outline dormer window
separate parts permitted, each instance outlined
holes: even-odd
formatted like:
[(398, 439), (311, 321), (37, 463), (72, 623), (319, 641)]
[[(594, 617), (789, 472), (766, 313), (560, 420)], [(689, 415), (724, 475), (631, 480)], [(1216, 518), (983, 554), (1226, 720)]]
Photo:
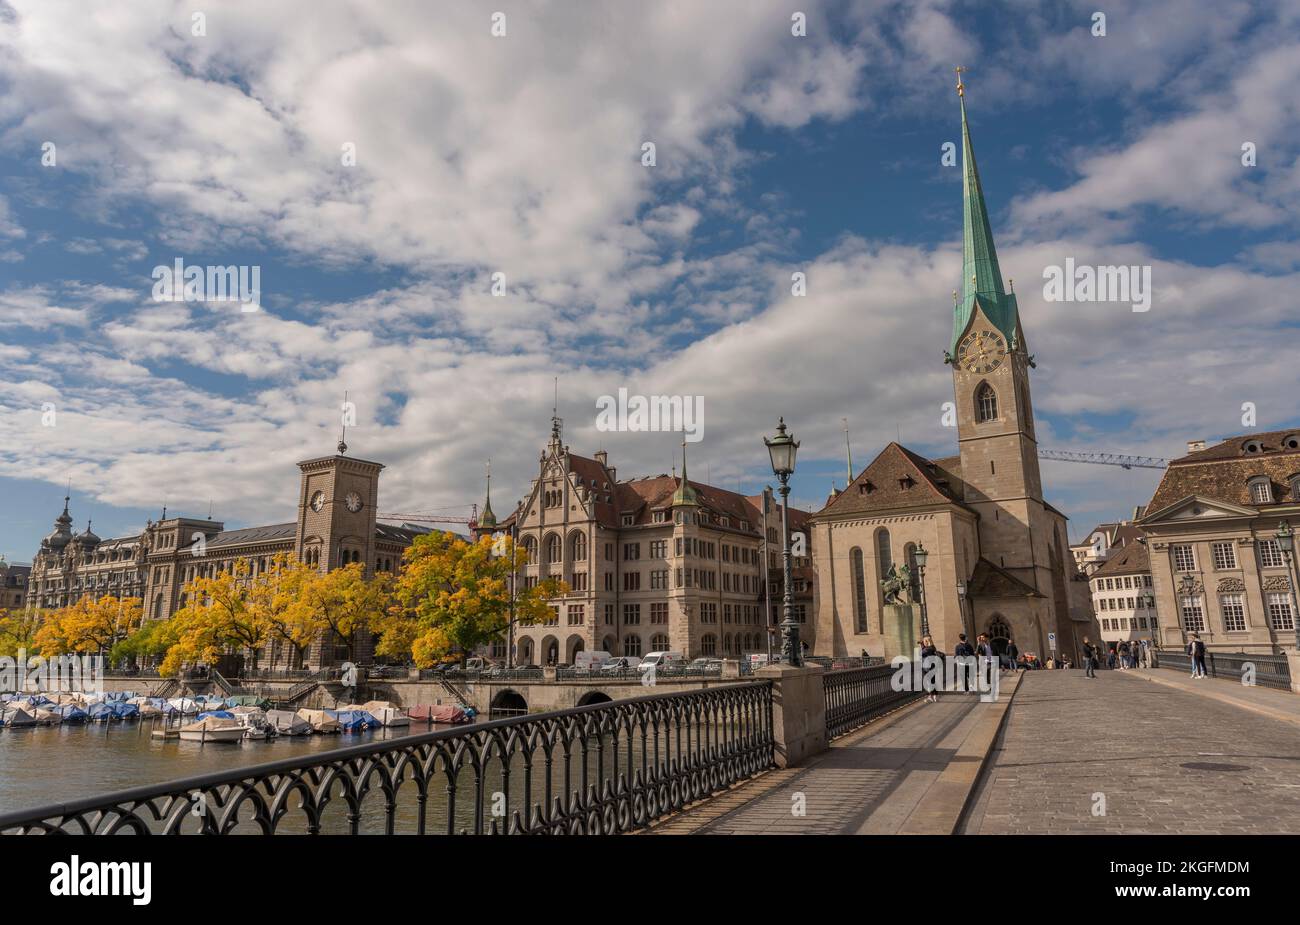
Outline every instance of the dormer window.
[(904, 490), (912, 488), (916, 483), (914, 479), (909, 475), (899, 479), (900, 487)]
[(1300, 450), (1300, 434), (1289, 434), (1282, 438), (1281, 444), (1284, 449), (1293, 450)]
[(622, 517), (622, 526), (633, 526), (635, 522), (635, 515), (631, 514), (624, 514)]
[(1300, 474), (1297, 474), (1290, 477), (1289, 482), (1290, 488), (1291, 500), (1296, 501), (1300, 501)]
[(869, 494), (875, 491), (877, 487), (869, 480), (865, 480), (859, 487), (860, 494)]
[(1248, 484), (1252, 503), (1257, 504), (1269, 504), (1273, 503), (1273, 494), (1271, 481), (1266, 477), (1257, 477), (1250, 480)]
[(1251, 455), (1258, 454), (1263, 451), (1263, 445), (1261, 441), (1256, 439), (1252, 439), (1245, 442), (1242, 448), (1244, 454)]

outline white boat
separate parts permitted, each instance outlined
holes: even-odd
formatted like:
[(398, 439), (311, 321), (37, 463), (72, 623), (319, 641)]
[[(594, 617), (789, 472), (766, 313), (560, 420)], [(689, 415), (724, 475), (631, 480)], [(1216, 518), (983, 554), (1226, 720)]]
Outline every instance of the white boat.
[(38, 725), (48, 726), (61, 725), (64, 716), (52, 709), (42, 708), (36, 708), (34, 712), (35, 718)]
[(337, 719), (324, 710), (308, 709), (302, 709), (297, 712), (297, 716), (311, 725), (313, 732), (318, 733), (340, 733), (341, 725)]
[(401, 708), (388, 701), (370, 701), (357, 708), (373, 715), (384, 727), (410, 726), (410, 717)]
[(278, 735), (296, 736), (301, 735), (309, 735), (313, 733), (312, 725), (307, 721), (292, 711), (284, 710), (272, 710), (267, 713), (267, 720), (275, 729)]
[(181, 727), (178, 736), (183, 740), (205, 742), (238, 742), (244, 738), (245, 728), (237, 719), (209, 716), (204, 719)]
[(29, 728), (38, 725), (36, 717), (26, 709), (9, 705), (0, 715), (0, 725), (11, 728)]

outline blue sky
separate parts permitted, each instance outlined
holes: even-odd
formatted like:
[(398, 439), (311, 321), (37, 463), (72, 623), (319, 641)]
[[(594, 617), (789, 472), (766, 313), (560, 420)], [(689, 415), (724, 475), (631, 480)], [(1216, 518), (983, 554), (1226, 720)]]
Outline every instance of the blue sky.
[[(137, 529), (162, 508), (243, 525), (292, 519), (299, 459), (332, 452), (344, 390), (358, 405), (351, 452), (384, 462), (382, 509), (464, 511), (482, 496), (483, 459), (492, 456), (498, 515), (526, 492), (549, 429), (554, 376), (571, 448), (587, 455), (604, 446), (623, 477), (669, 470), (679, 435), (597, 433), (595, 399), (618, 391), (704, 396), (705, 439), (691, 448), (691, 476), (749, 492), (769, 481), (761, 439), (783, 413), (803, 445), (794, 498), (817, 508), (844, 472), (841, 418), (848, 418), (858, 468), (894, 438), (925, 454), (952, 454), (956, 435), (939, 422), (952, 382), (943, 360), (960, 273), (960, 169), (940, 165), (941, 145), (960, 140), (952, 66), (965, 64), (971, 126), (1004, 276), (1015, 277), (1028, 341), (1039, 365), (1032, 383), (1042, 446), (1176, 457), (1189, 440), (1243, 434), (1242, 404), (1255, 403), (1258, 430), (1300, 424), (1294, 401), (1300, 150), (1295, 87), (1300, 76), (1300, 4), (1168, 2), (1107, 6), (1106, 36), (1091, 35), (1093, 4), (809, 3), (807, 36), (791, 36), (788, 3), (608, 3), (597, 12), (563, 3), (221, 3), (195, 36), (190, 5), (157, 1), (89, 11), (80, 3), (0, 1), (0, 553), (29, 561), (71, 481), (78, 530), (90, 516), (103, 537)], [(1044, 462), (1047, 497), (1071, 517), (1071, 538), (1148, 500), (1158, 473)], [(1046, 303), (1041, 294), (1043, 268), (1064, 262), (1152, 266), (1155, 298), (1147, 314), (1122, 305)], [(228, 303), (156, 303), (151, 272), (180, 256), (187, 265), (259, 265), (263, 310), (244, 314)], [(807, 273), (808, 295), (790, 295), (791, 273)], [(492, 37), (490, 13), (506, 12), (507, 35)], [(1256, 145), (1257, 166), (1242, 166), (1242, 143)], [(643, 142), (656, 144), (656, 166), (641, 165)], [(489, 293), (494, 272), (505, 273), (506, 295)], [(56, 164), (41, 164), (44, 143), (55, 144)]]

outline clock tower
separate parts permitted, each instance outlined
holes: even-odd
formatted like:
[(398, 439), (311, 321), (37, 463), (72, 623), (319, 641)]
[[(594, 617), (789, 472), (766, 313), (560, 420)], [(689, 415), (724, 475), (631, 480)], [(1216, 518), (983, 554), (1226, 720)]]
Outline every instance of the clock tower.
[(952, 364), (964, 502), (979, 513), (979, 537), (982, 556), (1040, 592), (1051, 586), (1045, 538), (1053, 536), (1043, 499), (1030, 394), (1029, 371), (1034, 366), (1021, 326), (1015, 294), (1004, 288), (967, 122), (963, 86), (959, 79), (963, 157), (964, 252), (962, 290), (955, 294), (953, 337), (945, 360)]
[(298, 463), (301, 473), (295, 552), (302, 561), (327, 571), (355, 562), (364, 564), (366, 577), (373, 576), (375, 569), (375, 547), (379, 473), (384, 468), (382, 464), (346, 456), (347, 445), (340, 439), (337, 455), (307, 460)]

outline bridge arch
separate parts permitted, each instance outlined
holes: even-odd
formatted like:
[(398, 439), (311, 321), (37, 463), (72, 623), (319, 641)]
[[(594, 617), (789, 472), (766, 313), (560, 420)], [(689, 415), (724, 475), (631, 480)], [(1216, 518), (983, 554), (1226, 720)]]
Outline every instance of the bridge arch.
[(577, 706), (583, 706), (600, 703), (612, 702), (612, 698), (607, 694), (601, 691), (589, 691), (582, 696), (578, 701)]
[(506, 718), (516, 716), (526, 715), (528, 711), (528, 705), (524, 696), (512, 689), (502, 689), (495, 694), (490, 704), (489, 719), (495, 719)]

